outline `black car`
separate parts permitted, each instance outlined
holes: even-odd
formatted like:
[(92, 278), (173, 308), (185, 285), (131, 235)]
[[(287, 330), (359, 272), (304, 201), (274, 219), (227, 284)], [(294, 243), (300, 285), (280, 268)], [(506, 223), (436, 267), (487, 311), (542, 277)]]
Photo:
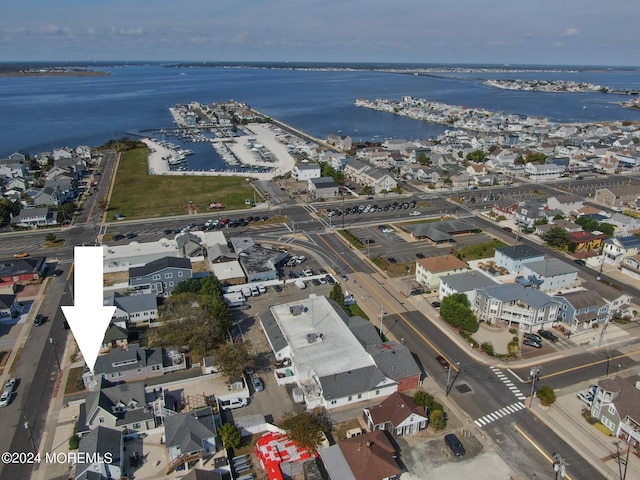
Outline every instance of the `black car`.
[(43, 315), (39, 314), (37, 314), (34, 320), (34, 326), (41, 326), (45, 321)]
[(389, 257), (388, 259), (389, 263), (393, 264), (397, 264), (398, 263), (396, 259), (393, 257)]
[(280, 292), (282, 291), (282, 287), (279, 285), (274, 285), (273, 288), (276, 292)]
[(416, 257), (419, 259), (424, 259), (425, 257), (425, 255), (421, 253), (416, 253)]
[(434, 308), (440, 308), (441, 306), (441, 302), (437, 301), (433, 301), (432, 303), (431, 301), (431, 306)]
[(460, 441), (455, 434), (447, 434), (444, 438), (445, 443), (450, 449), (455, 456), (464, 456), (466, 452), (463, 445)]
[(67, 320), (64, 320), (63, 325), (62, 323), (62, 328), (69, 331), (70, 327)]
[(585, 260), (580, 259), (577, 259), (573, 260), (574, 263), (581, 266), (585, 266), (587, 265)]
[(423, 294), (424, 292), (424, 290), (420, 289), (415, 289), (410, 292), (410, 295), (414, 296)]
[(128, 239), (132, 239), (136, 237), (137, 237), (137, 233), (131, 232), (130, 232), (126, 234), (126, 236)]
[(173, 233), (174, 232), (173, 229), (165, 229), (164, 232), (165, 235), (169, 235)]
[(538, 331), (538, 335), (552, 342), (556, 342), (559, 340), (557, 336), (553, 333), (547, 330), (541, 329), (539, 330)]
[(325, 276), (325, 278), (329, 284), (333, 285), (334, 283), (335, 285), (335, 280), (332, 275), (329, 274)]
[(113, 236), (113, 240), (115, 241), (119, 241), (124, 239), (125, 237), (126, 239), (125, 235), (121, 234), (117, 234)]

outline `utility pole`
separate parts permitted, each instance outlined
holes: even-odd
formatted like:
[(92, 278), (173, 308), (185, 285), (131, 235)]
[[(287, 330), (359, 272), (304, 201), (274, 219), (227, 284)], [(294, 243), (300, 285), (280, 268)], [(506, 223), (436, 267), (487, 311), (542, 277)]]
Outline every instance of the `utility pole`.
[(382, 305), (380, 308), (380, 333), (382, 337), (383, 335), (383, 315), (384, 313)]
[(60, 371), (62, 370), (59, 358), (56, 347), (56, 345), (52, 337), (50, 335), (49, 337), (49, 342), (52, 346), (56, 360), (59, 370)]
[(567, 464), (560, 454), (556, 453), (553, 454), (554, 462), (553, 466), (555, 474), (555, 480), (558, 480), (559, 477), (564, 478), (566, 475), (566, 468)]
[(532, 408), (533, 404), (533, 399), (535, 391), (535, 387), (536, 383), (539, 379), (539, 374), (541, 369), (540, 365), (535, 367), (530, 368), (530, 377), (532, 384), (531, 391), (530, 404), (529, 408)]
[[(448, 396), (453, 386), (461, 371), (462, 370), (458, 368), (454, 377), (450, 384), (447, 387), (445, 394), (445, 396)], [(453, 365), (450, 365), (449, 371), (452, 367), (453, 369)]]
[(30, 424), (26, 419), (26, 414), (25, 416), (24, 427), (28, 432), (28, 433), (33, 450), (34, 453), (38, 453), (37, 450), (33, 437), (31, 429)]
[(610, 360), (612, 359), (613, 355), (608, 352), (604, 352), (605, 355), (607, 359), (606, 372), (606, 376), (608, 377), (610, 369)]

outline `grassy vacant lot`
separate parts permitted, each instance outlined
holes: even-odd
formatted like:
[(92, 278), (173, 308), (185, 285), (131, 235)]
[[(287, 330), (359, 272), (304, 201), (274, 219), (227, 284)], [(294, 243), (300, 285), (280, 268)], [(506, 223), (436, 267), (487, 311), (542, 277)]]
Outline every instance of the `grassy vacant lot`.
[(472, 245), (458, 249), (456, 249), (455, 254), (461, 256), (463, 260), (475, 260), (485, 258), (493, 258), (495, 249), (507, 246), (508, 245), (497, 238), (492, 241), (476, 245)]
[(190, 205), (193, 209), (199, 205), (199, 213), (205, 213), (210, 202), (221, 202), (227, 210), (245, 208), (245, 199), (254, 197), (253, 188), (246, 181), (245, 177), (209, 176), (148, 175), (147, 156), (150, 151), (146, 148), (137, 148), (124, 153), (120, 161), (108, 211), (107, 220), (112, 222), (115, 212), (130, 219), (146, 218), (188, 214)]

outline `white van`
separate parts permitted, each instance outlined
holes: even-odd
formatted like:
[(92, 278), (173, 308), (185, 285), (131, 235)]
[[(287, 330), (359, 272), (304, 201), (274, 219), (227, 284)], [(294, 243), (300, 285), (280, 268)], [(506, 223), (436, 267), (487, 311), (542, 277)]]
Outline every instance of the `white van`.
[(296, 280), (295, 283), (296, 286), (300, 289), (305, 289), (306, 287), (306, 285), (304, 281), (300, 280)]
[(258, 285), (258, 289), (260, 294), (262, 294), (266, 293), (266, 287), (263, 285)]
[(260, 294), (260, 292), (257, 286), (251, 286), (251, 295), (254, 296), (259, 296)]
[(252, 296), (252, 292), (250, 288), (248, 287), (243, 287), (242, 289), (242, 293), (245, 298), (248, 298)]

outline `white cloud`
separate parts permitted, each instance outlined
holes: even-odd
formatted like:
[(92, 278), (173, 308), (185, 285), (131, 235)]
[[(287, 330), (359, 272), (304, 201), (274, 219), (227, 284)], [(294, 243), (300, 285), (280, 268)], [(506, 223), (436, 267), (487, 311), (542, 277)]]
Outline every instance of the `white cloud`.
[(577, 29), (573, 28), (569, 28), (565, 31), (564, 36), (570, 37), (571, 36), (575, 36), (579, 35), (579, 33)]
[(66, 27), (62, 27), (57, 25), (49, 24), (39, 28), (39, 33), (47, 35), (64, 35), (69, 33), (69, 29)]

